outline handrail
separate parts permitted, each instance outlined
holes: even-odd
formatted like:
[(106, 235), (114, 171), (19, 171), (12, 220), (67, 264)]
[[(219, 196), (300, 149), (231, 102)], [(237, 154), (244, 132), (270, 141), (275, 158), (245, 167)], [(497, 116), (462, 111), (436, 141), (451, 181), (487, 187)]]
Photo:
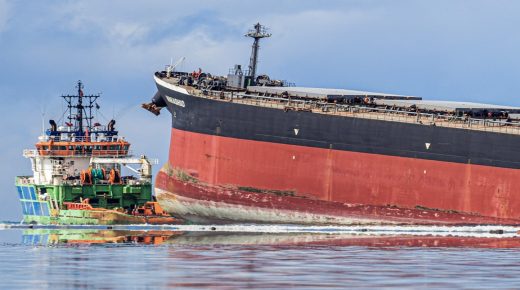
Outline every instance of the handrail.
[[(87, 142), (96, 143), (101, 142), (116, 143), (127, 142), (123, 136), (105, 136), (101, 137), (91, 136), (87, 137), (83, 136), (69, 136), (65, 137), (58, 135), (48, 136), (50, 135), (43, 135), (39, 137), (40, 141), (44, 141), (63, 142)], [(63, 133), (66, 134), (68, 133)]]
[[(152, 184), (148, 181), (140, 179), (131, 179), (124, 177), (123, 177), (120, 184), (123, 185), (147, 185)], [(16, 179), (16, 184), (35, 184), (34, 177), (30, 176), (17, 176)], [(61, 184), (75, 186), (82, 185), (80, 181), (79, 177), (70, 180), (66, 179), (61, 180)], [(111, 183), (107, 180), (99, 180), (93, 185), (107, 185)]]
[(241, 92), (205, 91), (195, 89), (191, 89), (190, 93), (200, 97), (218, 100), (279, 109), (292, 109), (309, 112), (348, 117), (352, 117), (409, 123), (425, 125), (491, 132), (520, 135), (520, 123), (494, 120), (463, 117), (448, 114), (419, 112), (415, 111), (397, 110), (359, 105), (338, 104), (325, 102), (282, 98), (278, 97), (252, 95)]
[(30, 176), (17, 176), (16, 179), (16, 183), (19, 184), (34, 184), (34, 177)]
[(27, 158), (43, 156), (48, 157), (60, 156), (79, 157), (105, 156), (112, 157), (125, 157), (133, 155), (133, 151), (129, 150), (93, 150), (90, 152), (86, 152), (79, 150), (46, 150), (28, 149), (24, 149), (23, 152), (23, 156)]

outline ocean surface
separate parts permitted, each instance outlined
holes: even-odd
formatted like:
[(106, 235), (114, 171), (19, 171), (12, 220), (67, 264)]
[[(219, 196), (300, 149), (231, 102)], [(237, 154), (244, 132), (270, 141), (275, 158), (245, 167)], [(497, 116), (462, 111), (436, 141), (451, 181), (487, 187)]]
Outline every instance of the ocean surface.
[(416, 230), (384, 228), (304, 228), (245, 225), (237, 225), (229, 227), (215, 226), (195, 227), (115, 227), (110, 229), (81, 227), (69, 228), (30, 227), (0, 229), (0, 289), (145, 289), (186, 288), (235, 289), (254, 288), (269, 289), (305, 288), (438, 289), (520, 289), (520, 241), (516, 229), (498, 229), (480, 228), (458, 229), (420, 228)]

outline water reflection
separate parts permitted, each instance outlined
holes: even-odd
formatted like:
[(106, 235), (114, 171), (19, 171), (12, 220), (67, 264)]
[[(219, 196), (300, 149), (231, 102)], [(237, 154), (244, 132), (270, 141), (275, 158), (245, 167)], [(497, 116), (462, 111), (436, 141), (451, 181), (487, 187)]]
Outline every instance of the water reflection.
[(38, 245), (75, 244), (161, 244), (170, 237), (181, 234), (181, 232), (169, 231), (144, 231), (122, 230), (108, 230), (86, 229), (28, 229), (23, 231), (22, 236), (22, 244), (27, 245)]
[(218, 232), (186, 232), (171, 230), (110, 230), (88, 229), (25, 229), (22, 233), (21, 243), (25, 245), (74, 245), (85, 244), (89, 245), (100, 244), (156, 245), (258, 245), (281, 246), (335, 246), (392, 247), (460, 247), (483, 248), (520, 248), (520, 237), (464, 237), (446, 236), (380, 235), (368, 234), (314, 233), (282, 233)]
[(490, 237), (463, 237), (426, 235), (416, 236), (405, 234), (378, 236), (367, 233), (279, 233), (199, 231), (188, 231), (152, 229), (129, 230), (125, 229), (24, 229), (0, 230), (0, 289), (150, 289), (169, 289), (175, 287), (200, 289), (289, 288), (352, 288), (361, 287), (373, 289), (387, 288), (410, 289), (428, 288), (443, 289), (468, 288), (485, 288), (494, 289), (498, 285), (503, 288), (518, 289), (520, 284), (520, 271), (518, 267), (519, 238), (503, 234)]

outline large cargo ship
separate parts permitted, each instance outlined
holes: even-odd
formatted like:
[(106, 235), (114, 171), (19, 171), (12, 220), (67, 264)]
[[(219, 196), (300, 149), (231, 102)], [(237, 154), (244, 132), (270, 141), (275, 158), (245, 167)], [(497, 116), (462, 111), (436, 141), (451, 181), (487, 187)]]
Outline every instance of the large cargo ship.
[(156, 195), (163, 209), (193, 221), (227, 221), (311, 224), (520, 224), (520, 108), (476, 103), (424, 100), (419, 97), (351, 90), (299, 87), (256, 73), (259, 39), (271, 36), (259, 23), (245, 35), (255, 39), (248, 71), (238, 65), (226, 76), (214, 76), (199, 70), (191, 73), (175, 71), (174, 64), (154, 74), (158, 91), (151, 102), (142, 106), (157, 115), (163, 107), (171, 113), (172, 123), (169, 160), (156, 177)]
[[(100, 107), (98, 103), (99, 95), (83, 95), (83, 84), (79, 81), (77, 85), (77, 94), (62, 96), (68, 107), (59, 121), (49, 120), (50, 126), (40, 137), (34, 149), (24, 150), (23, 156), (31, 160), (33, 176), (16, 176), (16, 185), (23, 212), (23, 223), (64, 225), (79, 224), (97, 225), (102, 224), (170, 224), (178, 221), (163, 211), (152, 195), (152, 164), (156, 162), (143, 156), (133, 157), (130, 151), (130, 144), (115, 128), (115, 120), (110, 120), (107, 125), (101, 125), (95, 118)], [(122, 167), (126, 167), (135, 172), (137, 176), (122, 176)]]

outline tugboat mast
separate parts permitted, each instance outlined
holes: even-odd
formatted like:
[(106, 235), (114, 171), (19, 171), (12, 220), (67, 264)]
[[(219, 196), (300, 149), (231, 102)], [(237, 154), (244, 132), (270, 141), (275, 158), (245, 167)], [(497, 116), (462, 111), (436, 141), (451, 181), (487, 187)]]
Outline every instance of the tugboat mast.
[(262, 38), (270, 37), (272, 35), (271, 33), (267, 33), (267, 28), (259, 23), (258, 23), (254, 25), (254, 29), (249, 30), (247, 34), (244, 35), (247, 37), (255, 38), (252, 47), (252, 53), (250, 58), (249, 69), (249, 77), (250, 75), (252, 81), (255, 82), (256, 71), (257, 61), (258, 59), (259, 41)]
[[(85, 129), (92, 132), (92, 121), (93, 119), (92, 110), (97, 99), (100, 95), (89, 95), (85, 96), (83, 92), (84, 87), (80, 79), (75, 87), (79, 90), (77, 95), (63, 95), (62, 97), (67, 103), (69, 114), (68, 116), (69, 124), (73, 124), (74, 123), (75, 129), (79, 136), (85, 136)], [(83, 101), (85, 98), (87, 102), (84, 106)], [(75, 99), (77, 99), (77, 103), (75, 105), (73, 101)], [(84, 121), (86, 122), (86, 126), (84, 128)], [(73, 109), (75, 109), (75, 114), (73, 114)], [(98, 107), (97, 103), (95, 107)]]
[(82, 82), (79, 79), (77, 87), (78, 89), (78, 103), (76, 107), (77, 108), (77, 112), (76, 119), (78, 123), (78, 127), (81, 132), (83, 132), (83, 109), (84, 109), (82, 104), (83, 94), (82, 88), (83, 88)]

